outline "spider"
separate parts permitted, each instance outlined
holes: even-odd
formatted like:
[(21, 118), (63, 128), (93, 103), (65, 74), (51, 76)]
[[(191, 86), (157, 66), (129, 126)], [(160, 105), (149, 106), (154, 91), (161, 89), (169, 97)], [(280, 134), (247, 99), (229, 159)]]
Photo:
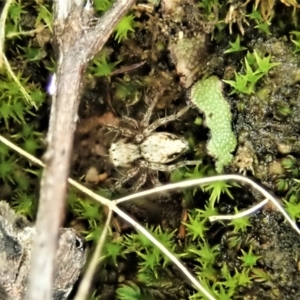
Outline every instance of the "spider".
[(133, 129), (108, 125), (107, 128), (118, 133), (124, 138), (116, 142), (111, 144), (109, 151), (110, 162), (117, 168), (126, 168), (126, 174), (114, 184), (113, 189), (120, 190), (124, 183), (125, 183), (139, 174), (139, 177), (132, 187), (133, 192), (139, 190), (146, 182), (148, 175), (155, 186), (160, 184), (157, 178), (151, 171), (169, 172), (177, 168), (188, 165), (195, 165), (199, 163), (198, 161), (185, 161), (172, 164), (167, 164), (173, 162), (189, 150), (188, 143), (184, 138), (168, 132), (154, 132), (157, 128), (177, 119), (187, 112), (188, 108), (187, 106), (175, 114), (159, 119), (149, 124), (151, 116), (158, 100), (158, 96), (149, 106), (143, 118), (140, 122), (128, 117), (123, 117), (122, 121), (128, 124)]

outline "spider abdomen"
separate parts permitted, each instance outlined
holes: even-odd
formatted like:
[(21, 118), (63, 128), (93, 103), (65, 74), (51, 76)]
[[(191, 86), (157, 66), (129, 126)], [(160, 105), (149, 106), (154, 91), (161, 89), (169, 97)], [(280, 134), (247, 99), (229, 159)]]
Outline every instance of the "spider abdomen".
[(145, 139), (140, 145), (141, 156), (148, 162), (164, 164), (171, 162), (175, 160), (189, 149), (187, 141), (183, 138), (173, 134), (165, 132), (157, 132), (152, 134), (145, 138)]

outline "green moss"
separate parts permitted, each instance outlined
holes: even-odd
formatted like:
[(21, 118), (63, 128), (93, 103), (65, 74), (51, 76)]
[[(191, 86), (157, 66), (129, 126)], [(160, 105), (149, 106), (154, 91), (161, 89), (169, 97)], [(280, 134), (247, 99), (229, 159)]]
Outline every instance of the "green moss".
[(212, 76), (206, 79), (201, 80), (194, 84), (191, 90), (191, 100), (199, 110), (205, 114), (205, 124), (210, 130), (211, 137), (206, 147), (209, 155), (210, 155), (216, 159), (216, 172), (221, 173), (224, 167), (230, 163), (233, 157), (231, 153), (235, 148), (237, 143), (236, 138), (231, 128), (231, 120), (232, 116), (230, 110), (230, 106), (222, 94), (222, 82), (216, 76)]
[[(4, 8), (1, 14), (4, 30), (1, 34), (0, 55), (3, 59), (0, 74), (0, 130), (2, 135), (24, 150), (37, 157), (43, 152), (43, 137), (45, 110), (43, 105), (46, 98), (44, 87), (46, 86), (47, 74), (45, 67), (50, 65), (51, 59), (51, 52), (48, 48), (51, 33), (52, 15), (47, 4), (42, 5), (34, 1), (6, 1), (7, 12)], [(41, 173), (40, 169), (32, 165), (6, 146), (0, 142), (0, 198), (8, 201), (15, 211), (33, 220), (37, 210), (37, 190)], [(43, 36), (43, 43), (38, 43), (38, 35)]]
[(136, 25), (134, 21), (134, 15), (130, 14), (131, 15), (124, 16), (117, 25), (115, 29), (116, 34), (115, 35), (115, 40), (117, 40), (119, 44), (122, 40), (124, 40), (128, 38), (128, 33), (131, 32), (129, 31), (134, 32), (134, 28)]

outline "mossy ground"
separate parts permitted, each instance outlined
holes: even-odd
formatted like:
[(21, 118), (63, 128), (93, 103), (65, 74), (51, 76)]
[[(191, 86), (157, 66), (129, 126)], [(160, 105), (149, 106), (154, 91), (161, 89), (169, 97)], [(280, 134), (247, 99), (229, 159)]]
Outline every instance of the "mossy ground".
[[(224, 54), (229, 47), (229, 41), (234, 42), (241, 29), (236, 23), (232, 24), (232, 34), (229, 36), (229, 26), (223, 23), (229, 5), (211, 1), (211, 8), (198, 6), (198, 1), (183, 1), (170, 7), (162, 0), (160, 5), (145, 7), (137, 5), (131, 12), (135, 21), (134, 31), (129, 31), (127, 38), (119, 43), (113, 36), (97, 58), (114, 70), (101, 77), (104, 71), (92, 63), (86, 75), (74, 143), (71, 176), (78, 180), (84, 176), (88, 179), (86, 185), (101, 192), (123, 175), (110, 164), (107, 154), (109, 146), (115, 135), (103, 128), (103, 123), (120, 124), (120, 120), (124, 115), (141, 121), (148, 104), (144, 101), (160, 97), (152, 119), (171, 115), (187, 104), (192, 83), (203, 77), (213, 75), (223, 79), (234, 79), (234, 71), (243, 73), (243, 61), (247, 51)], [(182, 220), (189, 223), (186, 208), (192, 215), (195, 208), (206, 210), (210, 193), (198, 189), (194, 191), (181, 191), (156, 198), (140, 200), (124, 208), (144, 224), (160, 225), (164, 230), (171, 231), (180, 228), (182, 235), (173, 234), (172, 239), (178, 253), (185, 253), (182, 259), (192, 270), (206, 277), (199, 276), (218, 293), (220, 299), (230, 299), (221, 296), (223, 290), (233, 299), (299, 299), (298, 274), (299, 238), (270, 207), (249, 219), (249, 225), (244, 232), (235, 232), (235, 227), (222, 224), (210, 225), (204, 217), (199, 217), (199, 226), (203, 226), (204, 239), (211, 251), (216, 246), (214, 261), (206, 265), (200, 256), (192, 254), (189, 249), (205, 249), (203, 239), (199, 237), (192, 239), (190, 232), (180, 225)], [(300, 151), (299, 144), (299, 54), (295, 53), (290, 32), (299, 30), (297, 10), (292, 16), (292, 9), (276, 2), (272, 24), (265, 28), (263, 19), (248, 18), (249, 26), (242, 21), (244, 33), (240, 44), (251, 52), (255, 49), (263, 56), (271, 55), (271, 61), (280, 63), (258, 82), (253, 93), (249, 95), (239, 94), (230, 95), (231, 87), (224, 84), (224, 94), (230, 105), (233, 116), (232, 127), (239, 142), (236, 152), (237, 159), (225, 168), (226, 172), (236, 171), (240, 168), (284, 200), (294, 199), (294, 204), (298, 205), (298, 188), (293, 179), (298, 177)], [(117, 240), (128, 251), (116, 256), (116, 264), (108, 257), (95, 278), (95, 295), (103, 299), (115, 299), (115, 294), (121, 283), (139, 286), (144, 298), (131, 299), (146, 299), (187, 299), (193, 290), (170, 264), (165, 268), (157, 267), (158, 279), (141, 272), (142, 259), (124, 240), (124, 234), (131, 234), (133, 230), (117, 218), (115, 222), (120, 231), (109, 238), (112, 244)], [(6, 54), (15, 72), (21, 71), (23, 78), (29, 78), (29, 82), (44, 92), (53, 56), (49, 39), (41, 44), (35, 35), (6, 40)], [(185, 137), (190, 142), (191, 150), (184, 159), (199, 159), (200, 170), (196, 175), (192, 168), (185, 172), (191, 176), (212, 174), (215, 159), (207, 154), (205, 148), (210, 132), (197, 119), (205, 117), (192, 108), (183, 117), (158, 130), (171, 132)], [(97, 235), (95, 228), (103, 219), (102, 210), (87, 203), (78, 193), (72, 193), (67, 221), (84, 230), (89, 240), (95, 240)], [(233, 187), (230, 191), (234, 199), (225, 194), (215, 205), (216, 212), (222, 214), (234, 213), (234, 208), (245, 209), (256, 201), (246, 187)], [(19, 193), (30, 194), (31, 202), (36, 203), (37, 191), (32, 187), (37, 185), (32, 175), (22, 190), (14, 172), (12, 180), (2, 177), (2, 198), (15, 202)], [(50, 104), (44, 93), (44, 101), (37, 112), (29, 109), (23, 112), (27, 124), (32, 124), (33, 131), (45, 135)], [(40, 9), (33, 3), (26, 1), (23, 8), (26, 12), (17, 20), (24, 30), (33, 29)], [(1, 132), (11, 137), (22, 131), (25, 122), (16, 122), (15, 118), (10, 117), (8, 127), (1, 111)], [(253, 268), (245, 268), (239, 258), (250, 249), (260, 258)], [(229, 279), (243, 272), (248, 272), (250, 283), (238, 285), (232, 289)], [(157, 176), (161, 183), (168, 183), (174, 175), (159, 172)], [(20, 165), (23, 173), (28, 167), (27, 163), (13, 156), (14, 165)], [(286, 157), (294, 159), (294, 166), (282, 167), (282, 162)], [(39, 144), (34, 150), (36, 155), (40, 156), (43, 146), (39, 138)], [(121, 193), (127, 193), (133, 182), (129, 181)], [(35, 48), (40, 49), (38, 58), (29, 51)], [(251, 4), (241, 12), (253, 13)], [(278, 181), (286, 183), (283, 188), (279, 188)], [(32, 210), (24, 212), (31, 217), (34, 215)], [(151, 188), (151, 182), (147, 182), (144, 188)], [(100, 217), (90, 215), (102, 212)], [(49, 30), (40, 33), (48, 36)], [(14, 26), (14, 18), (9, 22)]]

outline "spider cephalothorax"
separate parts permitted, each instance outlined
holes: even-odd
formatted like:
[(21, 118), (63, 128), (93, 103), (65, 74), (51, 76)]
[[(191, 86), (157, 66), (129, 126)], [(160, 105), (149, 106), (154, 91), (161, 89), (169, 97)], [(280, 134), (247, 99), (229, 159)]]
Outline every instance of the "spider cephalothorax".
[[(108, 125), (109, 129), (117, 132), (125, 138), (111, 144), (109, 151), (110, 160), (115, 167), (120, 168), (127, 168), (127, 173), (115, 185), (115, 189), (121, 188), (124, 183), (138, 174), (140, 174), (139, 178), (132, 189), (137, 190), (144, 184), (147, 178), (147, 173), (151, 174), (150, 170), (156, 171), (169, 172), (181, 166), (198, 163), (194, 161), (185, 161), (169, 165), (168, 163), (172, 163), (182, 155), (188, 151), (189, 147), (187, 142), (184, 138), (168, 132), (156, 132), (155, 130), (159, 127), (177, 119), (187, 111), (188, 107), (183, 108), (177, 113), (157, 120), (149, 125), (150, 118), (157, 102), (157, 98), (150, 105), (142, 121), (138, 122), (136, 120), (126, 117), (122, 120), (131, 125), (132, 129)], [(157, 184), (157, 178), (150, 176), (153, 183)]]

